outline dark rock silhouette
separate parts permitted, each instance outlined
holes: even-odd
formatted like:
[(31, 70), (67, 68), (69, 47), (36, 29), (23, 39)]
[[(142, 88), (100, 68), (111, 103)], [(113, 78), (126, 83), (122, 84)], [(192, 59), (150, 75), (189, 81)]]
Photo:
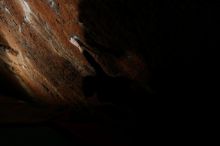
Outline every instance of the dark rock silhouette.
[[(135, 3), (131, 0), (127, 1), (119, 1), (115, 0), (111, 1), (105, 1), (97, 0), (93, 1), (85, 0), (80, 3), (80, 20), (87, 29), (85, 31), (86, 42), (94, 48), (106, 53), (108, 52), (112, 54), (116, 57), (124, 57), (127, 51), (137, 52), (145, 59), (145, 63), (148, 64), (148, 70), (152, 71), (151, 83), (153, 88), (159, 93), (165, 93), (180, 92), (176, 90), (182, 90), (184, 83), (191, 82), (197, 82), (197, 74), (202, 65), (200, 62), (201, 48), (204, 43), (203, 40), (205, 37), (205, 32), (201, 30), (202, 26), (206, 20), (202, 11), (205, 5), (203, 2), (195, 3), (189, 1), (177, 2), (171, 0), (164, 2), (152, 1)], [(194, 87), (188, 87), (190, 91)], [(183, 89), (185, 93), (187, 91)]]

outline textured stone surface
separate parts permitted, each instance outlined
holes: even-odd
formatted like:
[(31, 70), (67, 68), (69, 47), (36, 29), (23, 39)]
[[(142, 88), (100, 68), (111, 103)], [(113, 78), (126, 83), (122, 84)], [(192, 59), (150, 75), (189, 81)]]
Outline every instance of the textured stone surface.
[(64, 0), (58, 1), (52, 0), (0, 0), (0, 26), (1, 38), (4, 38), (5, 47), (1, 46), (0, 53), (1, 51), (1, 59), (5, 61), (19, 80), (20, 82), (31, 95), (40, 98), (39, 100), (51, 102), (56, 102), (60, 103), (65, 102), (79, 102), (84, 98), (80, 90), (82, 77), (93, 73), (91, 68), (78, 50), (78, 49), (69, 43), (70, 35), (76, 35), (82, 38), (82, 27), (77, 18), (78, 13), (77, 10), (77, 0), (70, 1)]
[[(191, 92), (195, 92), (194, 88), (200, 80), (199, 73), (202, 67), (201, 59), (200, 55), (202, 46), (207, 46), (205, 39), (207, 35), (201, 28), (207, 24), (205, 13), (201, 10), (205, 9), (206, 4), (202, 2), (198, 3), (189, 1), (176, 2), (172, 0), (165, 2), (150, 1), (137, 3), (132, 0), (114, 0), (110, 1), (96, 0), (6, 0), (0, 0), (0, 28), (1, 58), (7, 65), (25, 89), (30, 92), (32, 96), (41, 101), (52, 103), (75, 103), (84, 102), (85, 98), (82, 91), (84, 83), (86, 77), (93, 75), (97, 72), (91, 64), (91, 60), (89, 61), (81, 51), (86, 48), (89, 53), (106, 74), (110, 76), (112, 80), (100, 79), (103, 81), (92, 79), (94, 83), (87, 85), (92, 89), (94, 84), (99, 90), (108, 89), (103, 96), (109, 96), (109, 93), (115, 93), (114, 97), (118, 95), (122, 96), (118, 100), (129, 95), (130, 88), (125, 87), (127, 82), (120, 84), (117, 77), (123, 77), (134, 83), (132, 86), (137, 89), (141, 86), (148, 90), (151, 88), (154, 93), (171, 95), (174, 97)], [(186, 93), (184, 84), (189, 85)], [(134, 101), (139, 102), (136, 98)], [(123, 86), (124, 90), (120, 90)]]
[[(84, 102), (84, 96), (81, 89), (82, 87), (82, 79), (86, 76), (95, 74), (94, 70), (87, 61), (80, 51), (78, 46), (70, 43), (70, 39), (75, 36), (83, 42), (87, 42), (89, 38), (85, 38), (86, 34), (92, 30), (91, 34), (97, 32), (92, 39), (101, 44), (101, 46), (90, 48), (92, 53), (108, 75), (114, 76), (121, 75), (136, 80), (141, 80), (146, 77), (144, 70), (146, 69), (145, 65), (142, 61), (140, 56), (133, 51), (135, 46), (130, 45), (132, 40), (132, 37), (128, 35), (128, 41), (126, 46), (123, 46), (124, 42), (117, 44), (120, 46), (113, 46), (119, 41), (115, 38), (122, 36), (120, 31), (114, 37), (112, 34), (108, 34), (111, 30), (109, 28), (111, 24), (108, 27), (105, 20), (102, 27), (102, 21), (99, 22), (96, 11), (92, 15), (93, 8), (100, 3), (97, 0), (95, 5), (93, 5), (91, 1), (85, 1), (71, 0), (73, 1), (65, 0), (0, 0), (0, 34), (1, 40), (0, 58), (6, 63), (10, 70), (16, 77), (24, 88), (37, 100), (45, 102), (62, 104)], [(128, 51), (118, 58), (114, 56), (118, 51), (127, 49)], [(88, 22), (94, 18), (93, 24), (98, 23), (94, 26)], [(105, 32), (103, 37), (99, 34), (102, 30)], [(107, 9), (107, 16), (109, 16), (109, 9)], [(103, 6), (108, 6), (104, 2)], [(100, 29), (96, 29), (100, 24)], [(102, 50), (97, 52), (97, 48)], [(113, 29), (113, 32), (118, 31)]]
[[(217, 13), (207, 9), (208, 4), (202, 1), (197, 2), (186, 0), (181, 1), (171, 0), (162, 1), (152, 0), (143, 1), (125, 0), (0, 0), (0, 75), (11, 78), (15, 85), (22, 85), (36, 100), (53, 104), (72, 104), (73, 108), (68, 106), (61, 108), (46, 106), (46, 108), (33, 106), (23, 101), (10, 98), (0, 95), (0, 116), (3, 122), (25, 122), (52, 121), (69, 130), (75, 135), (82, 133), (83, 141), (91, 144), (88, 145), (111, 145), (111, 141), (122, 139), (131, 145), (138, 145), (132, 143), (134, 137), (138, 138), (134, 142), (158, 142), (169, 143), (176, 139), (182, 141), (192, 137), (189, 131), (201, 131), (201, 119), (194, 121), (198, 115), (204, 118), (204, 113), (199, 106), (205, 107), (205, 104), (199, 104), (203, 96), (206, 102), (209, 96), (204, 96), (208, 90), (204, 78), (210, 75), (205, 73), (210, 71), (207, 55), (202, 57), (202, 48), (208, 52), (216, 43), (216, 37), (204, 28), (212, 29), (211, 31), (216, 32), (213, 26), (207, 27)], [(86, 108), (75, 108), (80, 103), (89, 103)], [(73, 122), (86, 123), (81, 125)], [(90, 125), (86, 122), (96, 123)], [(5, 73), (1, 74), (3, 68)]]

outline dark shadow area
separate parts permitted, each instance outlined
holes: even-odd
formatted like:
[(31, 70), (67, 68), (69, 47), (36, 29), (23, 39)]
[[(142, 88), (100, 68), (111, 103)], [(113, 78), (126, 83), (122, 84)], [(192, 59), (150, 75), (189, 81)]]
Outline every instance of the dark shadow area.
[[(143, 98), (147, 96), (147, 91), (146, 91), (140, 87), (138, 88), (133, 89), (132, 86), (135, 83), (125, 77), (119, 77), (121, 76), (116, 77), (112, 77), (106, 74), (102, 68), (96, 61), (90, 53), (85, 50), (84, 49), (83, 53), (85, 57), (90, 64), (95, 70), (97, 75), (93, 76), (88, 76), (84, 78), (83, 85), (83, 90), (86, 97), (89, 97), (96, 96), (100, 102), (105, 103), (109, 103), (122, 106), (124, 105), (128, 105), (133, 104), (133, 107), (134, 106), (136, 102)], [(136, 97), (135, 99), (132, 97)]]
[(19, 125), (15, 126), (9, 126), (0, 127), (0, 136), (1, 144), (4, 145), (8, 145), (27, 146), (31, 145), (36, 146), (42, 145), (43, 146), (71, 146), (73, 145), (80, 146), (77, 142), (77, 140), (74, 140), (72, 136), (71, 138), (67, 136), (66, 131), (65, 132), (51, 126), (41, 125), (23, 125), (17, 126)]
[[(172, 142), (174, 138), (179, 140), (182, 138), (177, 133), (181, 131), (183, 133), (192, 126), (192, 132), (197, 127), (193, 121), (200, 114), (194, 115), (197, 110), (197, 103), (202, 100), (200, 96), (204, 94), (204, 74), (203, 69), (205, 65), (202, 55), (202, 48), (208, 48), (208, 32), (206, 29), (208, 22), (208, 10), (205, 3), (185, 0), (181, 1), (167, 0), (169, 1), (157, 1), (153, 0), (145, 1), (123, 0), (81, 0), (79, 7), (79, 19), (85, 28), (85, 38), (87, 44), (99, 52), (99, 57), (105, 56), (105, 54), (109, 54), (117, 58), (125, 57), (126, 52), (134, 52), (142, 56), (152, 75), (149, 82), (149, 86), (154, 91), (154, 95), (149, 93), (134, 82), (123, 77), (111, 77), (106, 75), (99, 64), (88, 52), (84, 51), (84, 55), (96, 71), (96, 76), (90, 76), (85, 78), (84, 83), (84, 89), (85, 95), (89, 97), (95, 95), (102, 102), (110, 102), (120, 107), (127, 105), (135, 114), (135, 118), (137, 127), (136, 131), (129, 131), (138, 139), (147, 140), (157, 142)], [(183, 136), (182, 139), (188, 139), (188, 136)], [(147, 132), (142, 136), (141, 132)], [(189, 118), (192, 122), (188, 122)]]
[(97, 0), (83, 0), (80, 4), (80, 13), (79, 17), (86, 30), (85, 33), (86, 43), (101, 52), (100, 54), (108, 53), (116, 57), (122, 57), (126, 52), (131, 50), (140, 54), (145, 60), (149, 67), (149, 69), (152, 73), (151, 83), (151, 87), (155, 90), (157, 94), (166, 94), (174, 96), (179, 96), (193, 92), (196, 93), (200, 90), (195, 88), (201, 78), (199, 74), (203, 65), (201, 54), (201, 48), (207, 45), (207, 33), (203, 28), (206, 26), (208, 17), (206, 12), (203, 12), (206, 6), (203, 2), (194, 2), (185, 0), (180, 2), (170, 0), (162, 2), (163, 1), (154, 1), (152, 0), (145, 2), (129, 0), (113, 0), (109, 1)]
[(8, 97), (12, 98), (11, 97), (19, 99), (31, 100), (31, 99), (24, 89), (21, 86), (18, 80), (12, 75), (14, 74), (10, 72), (7, 65), (4, 62), (0, 61), (0, 96), (4, 96)]

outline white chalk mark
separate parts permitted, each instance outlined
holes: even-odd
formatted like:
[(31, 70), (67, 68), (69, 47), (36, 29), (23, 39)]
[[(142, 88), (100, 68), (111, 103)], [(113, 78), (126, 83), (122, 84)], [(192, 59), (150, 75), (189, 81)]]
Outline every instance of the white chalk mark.
[[(76, 36), (70, 38), (70, 43), (74, 45), (74, 46), (78, 48), (81, 53), (83, 52), (83, 50), (77, 41), (77, 39), (78, 37)], [(76, 37), (77, 37), (77, 38), (76, 38)]]
[(11, 14), (8, 8), (6, 7), (5, 6), (5, 11), (9, 14)]
[(55, 7), (55, 3), (54, 0), (48, 0), (48, 1), (50, 5), (50, 7), (53, 7), (51, 8)]
[(32, 12), (30, 7), (28, 3), (24, 0), (19, 0), (19, 2), (24, 12), (24, 16), (25, 14), (24, 19), (26, 22), (31, 22), (31, 16)]
[(21, 26), (19, 24), (18, 30), (21, 34), (22, 31)]

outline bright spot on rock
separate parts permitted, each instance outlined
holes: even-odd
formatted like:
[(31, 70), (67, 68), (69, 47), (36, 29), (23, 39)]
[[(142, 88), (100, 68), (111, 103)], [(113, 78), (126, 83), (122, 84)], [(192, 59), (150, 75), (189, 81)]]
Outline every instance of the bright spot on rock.
[(32, 12), (28, 3), (24, 0), (19, 0), (19, 2), (24, 12), (25, 16), (25, 21), (26, 21), (30, 22), (31, 20), (31, 14)]
[(77, 41), (75, 36), (73, 37), (71, 37), (69, 41), (70, 41), (70, 43), (74, 45), (74, 46), (78, 48), (81, 53), (83, 52), (83, 50)]
[(5, 6), (5, 11), (10, 14), (11, 14), (8, 8), (6, 7)]

